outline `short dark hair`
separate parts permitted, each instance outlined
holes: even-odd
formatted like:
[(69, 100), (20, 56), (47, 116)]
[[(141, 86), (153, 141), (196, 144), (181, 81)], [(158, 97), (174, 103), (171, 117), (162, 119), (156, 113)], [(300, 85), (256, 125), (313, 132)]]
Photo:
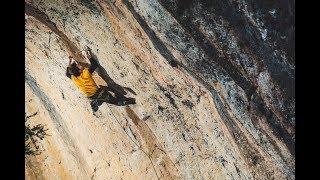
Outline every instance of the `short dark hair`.
[(73, 62), (70, 67), (69, 70), (69, 72), (71, 75), (78, 76), (80, 75), (80, 71), (79, 68), (78, 68), (76, 63), (74, 62)]

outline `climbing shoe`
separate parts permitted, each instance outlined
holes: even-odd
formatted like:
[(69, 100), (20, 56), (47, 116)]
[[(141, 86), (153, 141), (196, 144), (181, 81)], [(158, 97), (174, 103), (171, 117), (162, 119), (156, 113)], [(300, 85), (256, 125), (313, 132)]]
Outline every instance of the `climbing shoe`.
[(125, 105), (125, 101), (120, 101), (116, 104), (119, 106), (124, 106)]
[(135, 104), (136, 103), (134, 98), (128, 98), (126, 99), (118, 102), (119, 107), (120, 106), (123, 106), (131, 104)]
[(129, 98), (126, 100), (127, 104), (136, 104), (135, 99), (136, 98)]

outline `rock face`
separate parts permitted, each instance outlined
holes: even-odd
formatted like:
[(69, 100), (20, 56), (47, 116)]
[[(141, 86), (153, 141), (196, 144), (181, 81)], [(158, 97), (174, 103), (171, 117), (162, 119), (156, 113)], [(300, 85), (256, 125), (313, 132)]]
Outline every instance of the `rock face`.
[[(41, 154), (36, 156), (26, 156), (26, 179), (283, 179), (294, 179), (295, 171), (295, 82), (295, 65), (294, 42), (295, 38), (294, 1), (210, 0), (95, 0), (27, 0), (25, 4), (25, 102), (27, 115), (37, 112), (29, 121), (34, 124), (45, 124), (49, 135), (41, 143)], [(120, 91), (127, 92), (126, 96), (136, 98), (137, 104), (124, 107), (103, 103), (94, 116), (89, 101), (65, 75), (69, 55), (73, 55), (79, 62), (88, 63), (78, 52), (86, 46), (90, 47), (101, 67), (93, 75), (100, 85), (108, 85)]]

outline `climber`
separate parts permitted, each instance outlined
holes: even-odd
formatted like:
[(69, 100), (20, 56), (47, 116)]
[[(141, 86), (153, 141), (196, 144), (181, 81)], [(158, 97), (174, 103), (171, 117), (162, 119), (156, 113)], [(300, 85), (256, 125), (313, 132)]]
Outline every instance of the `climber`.
[(109, 92), (111, 88), (104, 86), (98, 87), (92, 77), (92, 74), (98, 66), (98, 64), (96, 60), (92, 58), (91, 52), (88, 47), (87, 50), (82, 52), (85, 58), (89, 60), (91, 64), (89, 68), (85, 68), (79, 63), (74, 60), (72, 56), (69, 56), (69, 63), (67, 69), (66, 76), (72, 80), (76, 85), (90, 100), (90, 104), (93, 110), (93, 113), (97, 111), (99, 106), (104, 102), (105, 102), (120, 106), (123, 106), (131, 104), (135, 104), (135, 98), (128, 98), (123, 96), (119, 96), (115, 92), (115, 97)]

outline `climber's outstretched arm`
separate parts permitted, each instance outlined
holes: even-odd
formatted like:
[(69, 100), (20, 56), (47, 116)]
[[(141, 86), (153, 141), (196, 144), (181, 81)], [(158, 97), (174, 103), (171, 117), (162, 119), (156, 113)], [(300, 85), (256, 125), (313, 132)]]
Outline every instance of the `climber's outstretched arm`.
[(80, 52), (86, 59), (90, 61), (90, 65), (89, 70), (90, 73), (93, 73), (99, 65), (97, 61), (97, 60), (92, 57), (91, 51), (87, 46), (87, 50), (76, 52), (78, 53)]
[(73, 56), (69, 56), (69, 60), (68, 67), (71, 67), (72, 57)]
[(90, 64), (89, 71), (91, 73), (93, 73), (98, 66), (98, 64), (97, 60), (92, 57), (90, 50), (86, 50), (88, 51), (86, 52), (87, 54), (87, 58), (89, 59), (91, 66)]
[(70, 70), (72, 60), (72, 56), (69, 56), (69, 61), (66, 72), (66, 76), (69, 78), (71, 78), (71, 75), (69, 70)]
[(90, 64), (91, 64), (89, 68), (89, 72), (92, 73), (93, 73), (98, 66), (98, 64), (96, 60), (92, 58), (88, 59), (90, 60)]

